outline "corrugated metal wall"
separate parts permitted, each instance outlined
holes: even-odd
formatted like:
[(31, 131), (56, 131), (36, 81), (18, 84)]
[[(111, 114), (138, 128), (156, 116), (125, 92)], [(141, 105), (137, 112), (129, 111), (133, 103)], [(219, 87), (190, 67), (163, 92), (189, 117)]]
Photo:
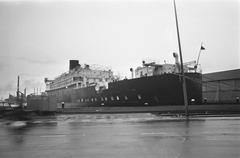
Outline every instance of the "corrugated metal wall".
[(39, 111), (56, 111), (57, 107), (57, 104), (56, 97), (53, 96), (51, 97), (40, 95), (36, 95), (34, 96), (28, 96), (27, 99), (27, 108), (28, 110)]
[(240, 98), (240, 79), (231, 79), (227, 80), (209, 81), (203, 83), (203, 99), (207, 100), (207, 103), (237, 103), (238, 101), (237, 97), (238, 98)]

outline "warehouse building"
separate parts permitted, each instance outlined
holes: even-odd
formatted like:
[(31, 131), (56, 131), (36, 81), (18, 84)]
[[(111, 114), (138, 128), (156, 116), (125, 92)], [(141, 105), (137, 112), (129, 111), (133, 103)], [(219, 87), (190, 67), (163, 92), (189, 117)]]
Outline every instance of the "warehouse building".
[(234, 70), (224, 71), (212, 73), (203, 74), (203, 102), (206, 103), (240, 103), (239, 99), (240, 97), (240, 69), (236, 69)]

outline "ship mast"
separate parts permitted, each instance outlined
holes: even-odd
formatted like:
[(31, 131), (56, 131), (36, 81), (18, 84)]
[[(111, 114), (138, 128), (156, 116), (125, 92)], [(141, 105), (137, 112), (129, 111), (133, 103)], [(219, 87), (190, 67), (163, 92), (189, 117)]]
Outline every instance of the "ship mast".
[(177, 30), (178, 44), (180, 57), (181, 67), (181, 72), (182, 84), (183, 94), (184, 100), (185, 110), (185, 114), (187, 118), (188, 116), (188, 104), (187, 93), (186, 82), (184, 73), (183, 64), (182, 54), (181, 45), (179, 31), (178, 22), (177, 13), (175, 0), (173, 0), (174, 2), (174, 10), (175, 14), (176, 26)]

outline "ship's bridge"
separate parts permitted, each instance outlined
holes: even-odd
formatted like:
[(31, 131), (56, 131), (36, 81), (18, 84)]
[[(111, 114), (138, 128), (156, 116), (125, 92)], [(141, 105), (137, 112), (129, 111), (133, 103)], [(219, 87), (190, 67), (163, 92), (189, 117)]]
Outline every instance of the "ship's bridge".
[[(164, 74), (173, 73), (177, 74), (180, 73), (180, 64), (178, 59), (178, 55), (177, 53), (173, 53), (173, 57), (175, 58), (175, 64), (170, 64), (165, 62), (164, 64), (158, 64), (156, 60), (156, 62), (152, 60), (151, 62), (147, 62), (143, 61), (142, 64), (142, 66), (137, 67), (135, 70), (135, 77), (138, 78), (148, 76), (160, 75)], [(201, 72), (201, 70), (199, 67), (197, 70), (196, 64), (197, 64), (195, 60), (192, 61), (183, 63), (183, 69), (185, 73), (190, 72)], [(133, 77), (133, 74), (132, 75)]]

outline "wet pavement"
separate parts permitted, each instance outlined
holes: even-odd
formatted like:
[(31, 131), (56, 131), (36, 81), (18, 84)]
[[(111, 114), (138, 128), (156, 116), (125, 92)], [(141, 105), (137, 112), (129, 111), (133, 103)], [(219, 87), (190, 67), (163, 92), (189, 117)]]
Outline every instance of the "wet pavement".
[(182, 118), (157, 116), (145, 113), (147, 114), (98, 114), (60, 115), (35, 119), (30, 122), (11, 122), (4, 120), (0, 120), (0, 158), (69, 158), (73, 157), (90, 158), (240, 158), (240, 117), (200, 117), (192, 118), (188, 121)]

